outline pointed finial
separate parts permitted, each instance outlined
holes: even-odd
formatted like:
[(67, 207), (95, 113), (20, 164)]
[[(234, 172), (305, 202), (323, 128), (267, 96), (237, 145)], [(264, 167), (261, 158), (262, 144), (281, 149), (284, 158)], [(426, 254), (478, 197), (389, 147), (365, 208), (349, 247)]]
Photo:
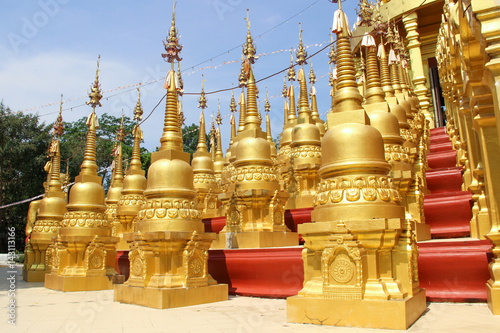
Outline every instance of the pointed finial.
[(218, 101), (218, 112), (216, 118), (216, 123), (219, 125), (223, 124), (222, 123), (222, 117), (220, 111), (220, 101)]
[(162, 54), (162, 57), (168, 62), (173, 64), (174, 60), (181, 61), (180, 54), (182, 47), (179, 43), (179, 40), (177, 36), (178, 32), (175, 26), (175, 6), (176, 2), (174, 0), (173, 3), (172, 22), (168, 37), (166, 39), (166, 43), (164, 40), (163, 42), (166, 53)]
[(269, 113), (271, 105), (270, 107), (270, 105), (269, 101), (268, 92), (266, 91), (265, 109), (265, 112), (268, 113)]
[(178, 62), (178, 66), (177, 75), (179, 85), (178, 90), (180, 95), (184, 94), (183, 93), (183, 81), (181, 73), (181, 64), (182, 63)]
[(249, 9), (247, 9), (247, 16), (244, 21), (247, 21), (247, 36), (245, 44), (243, 46), (243, 53), (246, 57), (246, 61), (250, 62), (252, 65), (258, 58), (259, 57), (255, 55), (256, 53), (256, 48), (254, 44), (250, 31)]
[(332, 34), (330, 32), (330, 38), (331, 44), (330, 51), (328, 55), (329, 59), (329, 63), (331, 64), (335, 64), (336, 62), (337, 55), (336, 54), (334, 45), (333, 38)]
[(200, 95), (198, 108), (204, 109), (207, 108), (207, 101), (204, 90), (204, 83), (206, 80), (207, 79), (203, 79), (203, 74), (202, 76), (202, 84), (201, 95)]
[(132, 118), (138, 122), (142, 120), (143, 111), (140, 99), (140, 90), (141, 89), (137, 88), (138, 94), (138, 98), (136, 106), (133, 113), (134, 113), (134, 118)]
[(309, 82), (311, 85), (315, 84), (315, 83), (317, 80), (316, 76), (314, 72), (312, 62), (310, 64)]
[(360, 26), (362, 25), (371, 26), (373, 20), (372, 18), (374, 10), (373, 6), (369, 4), (367, 0), (361, 0), (359, 4), (359, 12), (356, 8), (356, 14), (357, 14), (359, 18), (359, 23), (356, 25)]
[(230, 105), (230, 111), (233, 113), (237, 111), (237, 107), (234, 96), (234, 91), (232, 91), (232, 95)]
[(296, 73), (294, 69), (293, 58), (293, 48), (292, 46), (290, 50), (291, 54), (291, 62), (290, 67), (287, 73), (288, 73), (288, 80), (290, 81), (294, 81)]
[(95, 81), (92, 87), (91, 88), (91, 92), (89, 93), (90, 101), (86, 102), (86, 104), (92, 106), (95, 111), (95, 106), (103, 106), (100, 102), (102, 96), (100, 88), (99, 80), (100, 68), (99, 70), (100, 60), (100, 54), (98, 57), (97, 63), (96, 76)]
[(286, 84), (286, 80), (287, 76), (285, 73), (284, 77), (283, 90), (282, 88), (281, 96), (285, 98), (285, 100), (288, 95), (288, 89)]
[(240, 73), (238, 77), (239, 83), (239, 87), (245, 87), (247, 84), (247, 78), (245, 65), (246, 63), (245, 58), (242, 54), (241, 59), (241, 68)]
[(118, 130), (116, 136), (117, 134), (117, 139), (120, 143), (121, 142), (123, 141), (125, 136), (124, 125), (124, 121), (123, 108), (122, 110), (122, 114), (120, 126)]
[(307, 53), (303, 44), (302, 39), (302, 33), (301, 24), (299, 21), (299, 45), (296, 53), (297, 61), (298, 65), (307, 64), (306, 57), (307, 59)]
[(59, 114), (53, 126), (53, 135), (60, 137), (63, 133), (64, 129), (64, 125), (62, 115), (63, 95), (64, 94), (61, 94), (61, 98)]

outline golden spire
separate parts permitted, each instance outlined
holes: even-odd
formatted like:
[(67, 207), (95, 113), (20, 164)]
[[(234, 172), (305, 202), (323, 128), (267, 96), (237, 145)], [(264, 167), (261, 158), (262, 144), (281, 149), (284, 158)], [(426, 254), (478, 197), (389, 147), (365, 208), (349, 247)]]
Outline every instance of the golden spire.
[(376, 46), (374, 38), (366, 32), (363, 38), (362, 44), (366, 49), (366, 91), (365, 96), (366, 100), (366, 104), (371, 104), (376, 103), (385, 102), (385, 96), (381, 84), (376, 52), (375, 50)]
[(237, 110), (237, 107), (234, 96), (234, 91), (232, 91), (232, 96), (230, 104), (230, 108), (231, 116), (230, 121), (231, 127), (231, 131), (230, 146), (234, 143), (234, 139), (236, 136), (236, 131), (235, 118), (234, 114)]
[(47, 186), (48, 192), (52, 192), (56, 191), (58, 192), (62, 191), (62, 186), (60, 178), (60, 150), (59, 137), (63, 134), (64, 126), (62, 116), (63, 95), (61, 93), (61, 98), (59, 114), (57, 119), (53, 127), (54, 130), (53, 133), (54, 136), (51, 144), (50, 151), (52, 158), (51, 164), (50, 175)]
[(100, 102), (102, 95), (100, 90), (99, 77), (99, 72), (100, 57), (99, 55), (97, 63), (96, 77), (90, 93), (89, 92), (90, 101), (85, 104), (91, 105), (93, 110), (91, 114), (87, 118), (86, 124), (89, 128), (87, 135), (86, 145), (84, 155), (83, 161), (81, 167), (80, 175), (92, 175), (97, 176), (96, 151), (96, 131), (99, 127), (97, 116), (95, 112), (96, 106), (103, 106)]
[(245, 58), (242, 54), (241, 59), (241, 68), (240, 73), (238, 78), (239, 82), (239, 87), (245, 87), (247, 84), (247, 77), (245, 67), (246, 63)]
[(307, 59), (307, 53), (304, 46), (303, 47), (302, 37), (302, 33), (301, 24), (299, 21), (299, 44), (298, 48), (296, 52), (297, 62), (297, 64), (301, 65), (303, 64), (307, 64), (306, 57)]
[(237, 107), (234, 96), (234, 91), (233, 89), (232, 94), (230, 105), (230, 111), (233, 113), (237, 111)]
[(265, 109), (265, 112), (269, 113), (270, 109), (270, 104), (268, 95), (268, 91), (266, 91)]
[(394, 89), (391, 83), (391, 81), (388, 64), (388, 60), (387, 55), (385, 49), (383, 36), (381, 33), (380, 38), (379, 50), (378, 52), (380, 60), (380, 73), (382, 88), (385, 93), (385, 97), (394, 97)]
[(212, 160), (215, 161), (216, 155), (216, 151), (215, 134), (216, 130), (215, 129), (215, 123), (212, 115), (212, 119), (210, 133), (210, 152), (212, 156)]
[(294, 90), (293, 84), (292, 81), (288, 90), (289, 103), (288, 116), (288, 121), (292, 121), (296, 119), (297, 119), (296, 112), (296, 108)]
[(138, 94), (138, 99), (133, 114), (134, 112), (134, 118), (132, 118), (138, 122), (141, 120), (142, 120), (143, 112), (143, 111), (140, 99), (140, 90), (141, 89), (137, 88)]
[(216, 132), (217, 139), (216, 158), (223, 158), (222, 145), (221, 134), (220, 130), (220, 126), (222, 123), (222, 117), (220, 111), (220, 101), (218, 104), (218, 112), (216, 118), (217, 127)]
[(143, 111), (142, 106), (140, 100), (140, 90), (138, 89), (138, 100), (136, 106), (134, 110), (134, 119), (136, 123), (133, 130), (134, 140), (132, 154), (129, 167), (126, 174), (134, 174), (134, 172), (142, 170), (142, 166), (140, 158), (140, 143), (143, 138), (142, 130), (140, 129), (139, 124), (142, 119)]
[(290, 69), (289, 67), (287, 74), (288, 72), (288, 80), (292, 82), (296, 79), (296, 74), (294, 69), (293, 56), (293, 48), (292, 46), (290, 50), (291, 54), (291, 58)]
[(159, 150), (161, 151), (171, 149), (181, 151), (183, 151), (182, 131), (180, 127), (178, 95), (177, 90), (178, 85), (175, 71), (172, 68), (167, 75), (165, 86), (167, 89), (167, 93), (165, 113), (163, 134), (160, 140), (161, 144)]
[(257, 58), (259, 57), (255, 56), (256, 52), (256, 48), (254, 44), (250, 31), (249, 9), (247, 9), (247, 18), (246, 16), (245, 20), (247, 23), (247, 34), (246, 41), (243, 47), (243, 54), (245, 55), (246, 59), (250, 64), (254, 64), (255, 60), (259, 59)]
[(171, 63), (173, 67), (174, 60), (180, 61), (183, 59), (179, 57), (182, 47), (179, 43), (179, 40), (177, 36), (178, 32), (175, 26), (175, 0), (174, 0), (173, 5), (172, 20), (171, 29), (170, 27), (169, 35), (163, 43), (166, 53), (162, 54), (163, 59), (167, 58), (167, 62)]
[(321, 119), (318, 111), (316, 95), (316, 90), (313, 84), (317, 81), (316, 76), (314, 72), (312, 62), (310, 62), (310, 68), (309, 81), (311, 85), (310, 95), (311, 101), (311, 116), (316, 122)]
[[(354, 110), (362, 108), (361, 104), (363, 99), (358, 89), (357, 81), (356, 83), (354, 60), (351, 52), (350, 39), (348, 33), (349, 27), (347, 22), (345, 13), (341, 12), (342, 29), (339, 33), (337, 29), (337, 66), (338, 70), (334, 104), (335, 102), (335, 112)], [(341, 11), (341, 4), (339, 0), (339, 10)]]
[(199, 137), (198, 141), (197, 150), (199, 152), (208, 152), (208, 148), (206, 142), (206, 134), (205, 123), (204, 108), (202, 108), (199, 121), (200, 122), (199, 133)]
[(335, 64), (337, 59), (337, 56), (335, 50), (335, 43), (334, 43), (332, 34), (330, 32), (330, 38), (331, 44), (330, 51), (328, 55), (329, 59), (329, 64)]
[(123, 125), (124, 117), (122, 114), (120, 127), (116, 135), (117, 143), (116, 149), (113, 152), (115, 162), (114, 177), (113, 175), (112, 186), (115, 187), (123, 187), (123, 171), (122, 144), (125, 134)]
[(298, 80), (300, 85), (299, 100), (299, 104), (298, 115), (300, 118), (309, 117), (310, 115), (310, 110), (308, 98), (307, 86), (305, 74), (303, 67), (302, 63), (298, 75)]
[(239, 133), (244, 130), (246, 114), (246, 106), (244, 89), (243, 87), (240, 96), (240, 98), (238, 103), (240, 106), (240, 116), (239, 120), (238, 133)]
[(288, 104), (287, 100), (288, 92), (288, 88), (286, 82), (287, 75), (285, 73), (283, 87), (282, 92), (282, 96), (285, 100), (284, 109), (284, 124), (285, 126), (288, 122)]
[(253, 72), (250, 66), (249, 72), (250, 73), (248, 81), (247, 96), (247, 107), (245, 121), (245, 129), (261, 128), (260, 127), (261, 122), (259, 118), (257, 106), (257, 89)]

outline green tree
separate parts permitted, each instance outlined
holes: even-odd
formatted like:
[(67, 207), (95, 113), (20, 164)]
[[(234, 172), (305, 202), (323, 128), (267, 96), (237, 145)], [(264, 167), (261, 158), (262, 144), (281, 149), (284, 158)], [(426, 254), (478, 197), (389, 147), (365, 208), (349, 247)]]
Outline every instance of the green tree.
[[(47, 155), (51, 137), (50, 133), (51, 126), (40, 122), (39, 116), (13, 112), (0, 101), (0, 206), (20, 201), (44, 193), (43, 184), (46, 179), (47, 175), (43, 168), (47, 160)], [(16, 250), (24, 251), (24, 232), (29, 202), (1, 209), (0, 210), (0, 252), (7, 252), (6, 231), (8, 227), (16, 227)]]

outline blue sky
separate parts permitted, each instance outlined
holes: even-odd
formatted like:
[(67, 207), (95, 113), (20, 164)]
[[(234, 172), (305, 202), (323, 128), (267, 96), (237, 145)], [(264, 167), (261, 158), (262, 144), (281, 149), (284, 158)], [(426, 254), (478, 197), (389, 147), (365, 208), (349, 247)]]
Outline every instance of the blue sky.
[[(172, 1), (85, 1), (67, 0), (3, 1), (0, 13), (0, 99), (14, 111), (29, 109), (52, 103), (57, 104), (24, 112), (38, 113), (43, 121), (52, 122), (57, 116), (60, 93), (64, 94), (65, 103), (63, 116), (66, 121), (72, 121), (87, 115), (91, 110), (89, 106), (79, 106), (88, 100), (87, 92), (94, 79), (97, 56), (101, 55), (101, 84), (103, 91), (114, 90), (105, 93), (98, 114), (107, 113), (120, 117), (122, 112), (131, 117), (137, 98), (137, 91), (131, 87), (120, 89), (115, 88), (144, 82), (159, 80), (140, 89), (145, 117), (165, 94), (162, 84), (169, 67), (160, 56), (164, 51), (162, 43), (170, 27), (172, 15)], [(246, 9), (250, 9), (251, 31), (258, 53), (268, 53), (257, 60), (253, 68), (257, 80), (290, 66), (290, 52), (282, 51), (298, 46), (299, 22), (302, 22), (303, 40), (309, 54), (313, 54), (329, 42), (329, 33), (334, 11), (339, 7), (326, 0), (277, 0), (273, 1), (215, 0), (177, 0), (176, 23), (183, 47), (181, 68), (186, 92), (200, 92), (203, 73), (206, 92), (237, 86), (240, 63), (221, 64), (228, 61), (240, 60), (242, 47), (236, 47), (246, 40)], [(273, 137), (280, 133), (283, 125), (283, 73), (258, 84), (262, 109), (267, 90), (270, 97)], [(319, 108), (323, 119), (330, 106), (327, 48), (311, 59), (318, 79), (316, 85)], [(143, 148), (152, 149), (159, 145), (163, 125), (164, 101), (142, 126), (144, 133)], [(222, 116), (228, 115), (231, 92), (207, 95), (209, 108), (205, 112), (209, 124), (211, 114), (217, 112), (217, 105), (220, 100)], [(187, 124), (197, 123), (199, 118), (198, 96), (184, 95), (182, 99)], [(357, 1), (347, 0), (342, 5), (353, 25)], [(224, 152), (229, 142), (229, 116), (223, 119), (222, 131)], [(235, 89), (235, 96), (239, 97), (240, 89)], [(309, 74), (309, 64), (304, 68)], [(232, 51), (216, 56), (235, 47)], [(206, 60), (202, 65), (192, 67)], [(300, 15), (289, 18), (302, 11)]]

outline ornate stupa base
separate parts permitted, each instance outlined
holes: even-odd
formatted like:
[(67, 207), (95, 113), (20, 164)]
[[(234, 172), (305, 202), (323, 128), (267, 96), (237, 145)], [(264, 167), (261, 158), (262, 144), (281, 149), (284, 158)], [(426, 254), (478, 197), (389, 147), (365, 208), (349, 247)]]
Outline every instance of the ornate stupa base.
[(240, 248), (238, 249), (249, 248), (261, 248), (278, 247), (295, 246), (299, 245), (299, 241), (298, 234), (294, 232), (276, 231), (271, 232), (269, 231), (252, 231), (248, 232), (223, 232), (219, 233), (211, 245), (211, 249)]
[(295, 323), (305, 323), (349, 327), (354, 327), (404, 330), (411, 326), (422, 314), (426, 309), (426, 293), (423, 289), (412, 297), (407, 297), (400, 300), (356, 300), (315, 297), (294, 296), (287, 298), (287, 321)]
[(23, 280), (27, 282), (44, 282), (45, 280), (45, 274), (47, 273), (44, 268), (44, 270), (33, 270), (31, 269), (27, 270), (23, 269), (22, 276), (23, 274)]
[(116, 255), (115, 245), (118, 241), (118, 237), (100, 236), (73, 236), (59, 235), (58, 239), (52, 249), (52, 254), (48, 253), (51, 257), (51, 272), (45, 275), (45, 288), (66, 292), (79, 291), (107, 290), (112, 289), (114, 284), (125, 283), (125, 276), (117, 274), (115, 269)]
[(185, 288), (159, 288), (141, 287), (126, 285), (115, 285), (114, 290), (114, 301), (130, 304), (134, 304), (149, 307), (160, 309), (171, 308), (195, 305), (216, 302), (228, 300), (228, 284), (217, 284), (213, 285)]
[(125, 275), (86, 276), (64, 276), (51, 274), (47, 274), (45, 278), (45, 288), (66, 292), (107, 290), (112, 289), (115, 284), (121, 284), (125, 282)]
[(488, 306), (491, 312), (495, 315), (500, 315), (500, 288), (494, 288), (489, 281), (486, 285), (487, 295), (487, 300)]
[(133, 241), (129, 257), (130, 263), (130, 276), (125, 284), (115, 286), (114, 300), (118, 302), (138, 305), (161, 309), (186, 306), (228, 300), (228, 286), (224, 284), (219, 284), (209, 275), (207, 262), (209, 246), (215, 236), (213, 233), (174, 231), (158, 231), (141, 233), (125, 234), (124, 239)]

